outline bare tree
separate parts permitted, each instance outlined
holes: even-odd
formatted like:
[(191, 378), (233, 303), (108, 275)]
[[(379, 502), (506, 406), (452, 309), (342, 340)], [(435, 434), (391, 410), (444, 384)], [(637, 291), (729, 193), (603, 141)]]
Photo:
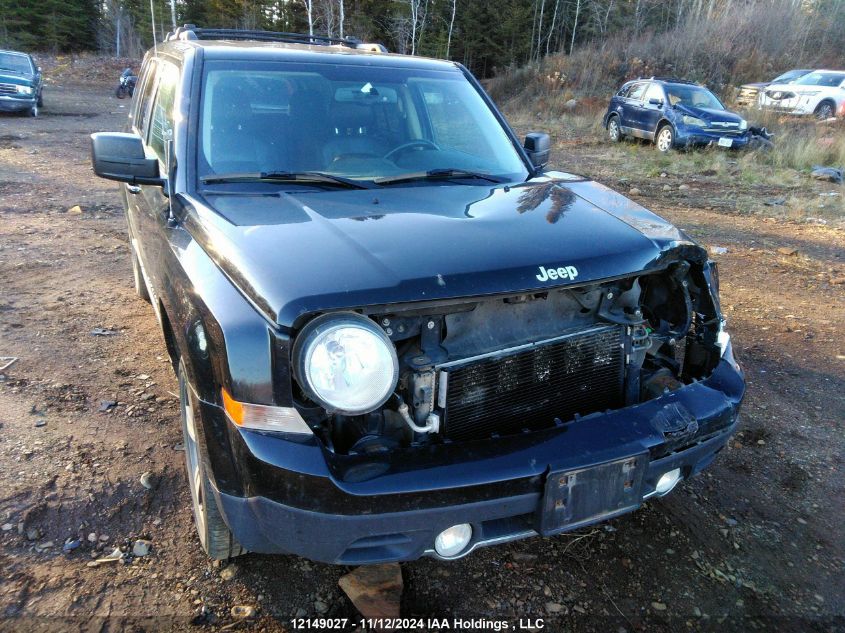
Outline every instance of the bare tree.
[(581, 4), (581, 0), (576, 0), (576, 8), (575, 13), (572, 30), (572, 34), (570, 46), (570, 53), (571, 55), (574, 48), (574, 44), (577, 30), (579, 16)]
[(550, 51), (550, 46), (553, 35), (555, 31), (555, 27), (558, 15), (559, 5), (560, 0), (555, 0), (554, 12), (550, 28), (549, 29), (546, 41), (545, 55), (548, 56)]
[(448, 60), (450, 54), (450, 50), (451, 42), (456, 14), (456, 6), (457, 0), (451, 0), (451, 15), (448, 32), (446, 53), (445, 56)]
[(309, 32), (309, 35), (314, 36), (313, 6), (313, 0), (303, 0), (306, 9)]
[(341, 38), (345, 37), (344, 29), (345, 13), (344, 0), (338, 0), (339, 8), (339, 34)]
[(545, 0), (541, 0), (537, 31), (536, 50), (536, 57), (539, 61), (540, 55), (540, 48), (542, 39), (543, 25), (543, 21), (545, 4)]

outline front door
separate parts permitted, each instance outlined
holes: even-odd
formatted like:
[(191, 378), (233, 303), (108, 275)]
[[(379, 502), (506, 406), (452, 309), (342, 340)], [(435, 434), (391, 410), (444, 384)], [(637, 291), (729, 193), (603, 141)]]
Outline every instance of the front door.
[(646, 90), (640, 114), (641, 129), (645, 131), (651, 139), (653, 138), (658, 124), (663, 116), (663, 110), (667, 102), (663, 87), (657, 83), (651, 83)]

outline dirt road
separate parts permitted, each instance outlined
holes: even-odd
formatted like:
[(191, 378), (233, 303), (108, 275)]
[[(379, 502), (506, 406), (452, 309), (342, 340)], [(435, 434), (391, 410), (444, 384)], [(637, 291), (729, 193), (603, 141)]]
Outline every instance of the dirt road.
[[(202, 555), (192, 525), (183, 467), (174, 380), (151, 308), (133, 294), (124, 219), (115, 186), (93, 177), (88, 160), (88, 132), (123, 128), (127, 103), (113, 99), (109, 85), (54, 85), (45, 94), (46, 106), (40, 119), (0, 117), (0, 355), (20, 358), (0, 379), (0, 631), (23, 631), (288, 630), (291, 617), (322, 614), (355, 618), (358, 614), (336, 584), (347, 570), (290, 557), (247, 555), (226, 568), (210, 564)], [(593, 176), (616, 188), (639, 187), (642, 202), (672, 219), (704, 243), (728, 249), (720, 256), (723, 303), (750, 386), (740, 433), (709, 471), (635, 513), (589, 530), (479, 551), (453, 564), (427, 560), (404, 564), (403, 616), (457, 617), (507, 621), (511, 629), (542, 617), (546, 631), (845, 630), (845, 505), (842, 500), (845, 406), (845, 233), (840, 222), (823, 226), (697, 210), (726, 195), (725, 185), (703, 176), (683, 191), (678, 176), (619, 183), (620, 171), (605, 154), (619, 149), (570, 142), (556, 164)], [(87, 562), (139, 537), (153, 541), (152, 554), (127, 564), (116, 562), (89, 568)], [(238, 623), (229, 612), (237, 604), (257, 607), (257, 620)], [(151, 473), (152, 490), (139, 483), (143, 473)]]

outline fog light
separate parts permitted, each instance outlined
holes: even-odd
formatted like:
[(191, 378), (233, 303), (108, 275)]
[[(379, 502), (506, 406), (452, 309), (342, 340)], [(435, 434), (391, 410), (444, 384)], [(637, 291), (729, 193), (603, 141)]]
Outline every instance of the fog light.
[(655, 489), (658, 494), (665, 494), (671, 491), (679, 481), (681, 476), (681, 472), (679, 468), (676, 468), (665, 473), (661, 476), (656, 485)]
[(468, 524), (459, 524), (446, 529), (437, 536), (435, 540), (435, 550), (440, 556), (447, 557), (455, 556), (465, 549), (472, 537), (472, 527)]

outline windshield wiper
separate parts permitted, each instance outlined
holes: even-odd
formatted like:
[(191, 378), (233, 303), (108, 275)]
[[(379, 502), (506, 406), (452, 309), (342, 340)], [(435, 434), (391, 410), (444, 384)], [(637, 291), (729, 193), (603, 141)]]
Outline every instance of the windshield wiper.
[(410, 182), (420, 180), (477, 179), (499, 184), (500, 180), (484, 174), (461, 169), (449, 168), (441, 168), (420, 172), (415, 172), (392, 176), (377, 178), (373, 179), (375, 183), (382, 185)]
[(358, 189), (368, 189), (372, 187), (364, 183), (351, 179), (316, 171), (293, 172), (269, 171), (270, 172), (236, 173), (206, 176), (200, 180), (205, 184), (251, 182), (304, 183), (314, 183)]

